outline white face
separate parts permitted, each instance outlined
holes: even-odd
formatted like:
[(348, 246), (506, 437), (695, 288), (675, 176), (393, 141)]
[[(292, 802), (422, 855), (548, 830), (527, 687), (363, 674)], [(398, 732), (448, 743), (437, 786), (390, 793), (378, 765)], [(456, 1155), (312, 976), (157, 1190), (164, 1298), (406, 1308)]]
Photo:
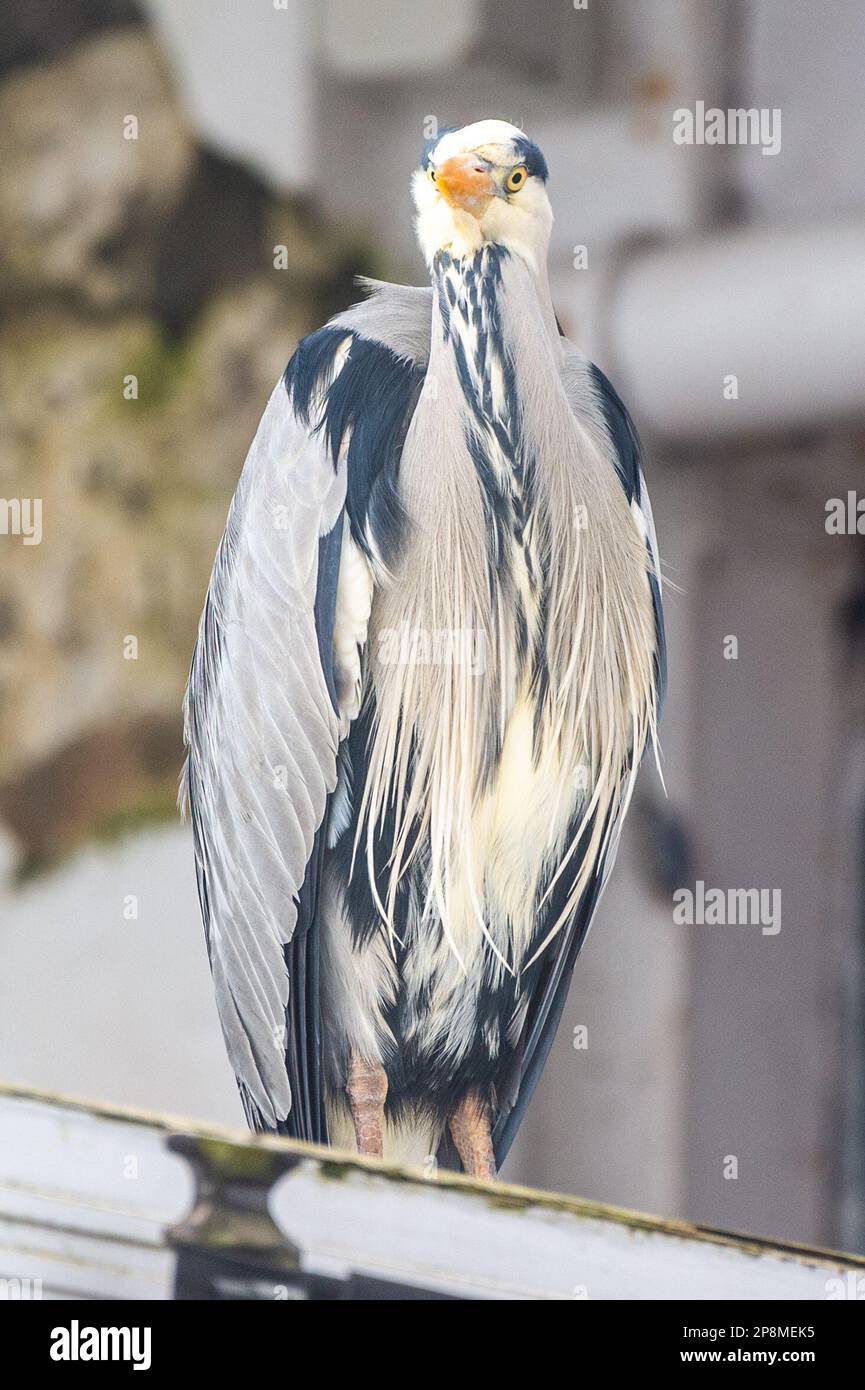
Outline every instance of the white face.
[(500, 120), (485, 120), (443, 135), (432, 149), (426, 166), (414, 172), (412, 187), (417, 212), (416, 227), (421, 248), (429, 264), (439, 250), (446, 249), (455, 257), (471, 254), (486, 243), (496, 242), (525, 259), (537, 274), (545, 265), (553, 216), (543, 179), (526, 136), (518, 128)]

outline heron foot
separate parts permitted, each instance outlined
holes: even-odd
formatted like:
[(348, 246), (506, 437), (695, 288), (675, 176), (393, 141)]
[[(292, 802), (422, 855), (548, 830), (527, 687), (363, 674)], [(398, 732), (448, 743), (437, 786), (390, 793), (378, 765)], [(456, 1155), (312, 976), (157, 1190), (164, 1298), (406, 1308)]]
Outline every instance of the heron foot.
[(382, 1157), (383, 1147), (384, 1108), (388, 1086), (385, 1069), (380, 1063), (372, 1062), (352, 1054), (350, 1059), (348, 1082), (346, 1087), (352, 1119), (354, 1124), (358, 1153)]
[(491, 1132), (492, 1118), (490, 1105), (475, 1092), (469, 1092), (459, 1102), (450, 1120), (450, 1132), (466, 1173), (474, 1177), (492, 1180), (496, 1178), (496, 1164)]

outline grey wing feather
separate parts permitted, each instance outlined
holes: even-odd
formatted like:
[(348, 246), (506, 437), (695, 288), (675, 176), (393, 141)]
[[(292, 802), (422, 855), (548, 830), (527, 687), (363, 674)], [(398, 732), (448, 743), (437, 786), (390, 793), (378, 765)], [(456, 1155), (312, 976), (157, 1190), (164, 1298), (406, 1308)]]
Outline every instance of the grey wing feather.
[(611, 461), (619, 476), (645, 538), (651, 560), (649, 577), (654, 609), (657, 646), (656, 678), (659, 716), (666, 689), (666, 642), (662, 603), (660, 561), (651, 504), (642, 468), (642, 447), (630, 414), (609, 379), (567, 339), (563, 339), (562, 381), (573, 411)]
[[(284, 380), (274, 390), (247, 458), (219, 548), (198, 635), (184, 710), (188, 751), (184, 782), (193, 825), (199, 893), (220, 1019), (248, 1119), (257, 1128), (288, 1130), (302, 1137), (324, 1140), (318, 983), (317, 902), (329, 802), (336, 785), (339, 730), (333, 675), (333, 623), (347, 485), (345, 458), (337, 439), (337, 467), (323, 423), (329, 379), (310, 385), (305, 409), (297, 413)], [(346, 328), (346, 361), (356, 340), (384, 345), (392, 356), (422, 367), (429, 355), (431, 290), (367, 282), (369, 299), (333, 319), (328, 328)], [(345, 365), (341, 356), (331, 367), (334, 377)]]
[(341, 513), (345, 492), (344, 468), (336, 472), (321, 439), (299, 423), (281, 382), (269, 401), (247, 459), (216, 560), (192, 666), (185, 710), (188, 746), (187, 789), (195, 836), (197, 870), (217, 1002), (229, 1055), (244, 1096), (269, 1127), (276, 1127), (289, 1114), (291, 1098), (285, 1060), (289, 981), (283, 952), (295, 929), (298, 899), (316, 834), (336, 781), (337, 719), (322, 668), (314, 614), (320, 537), (332, 529)]

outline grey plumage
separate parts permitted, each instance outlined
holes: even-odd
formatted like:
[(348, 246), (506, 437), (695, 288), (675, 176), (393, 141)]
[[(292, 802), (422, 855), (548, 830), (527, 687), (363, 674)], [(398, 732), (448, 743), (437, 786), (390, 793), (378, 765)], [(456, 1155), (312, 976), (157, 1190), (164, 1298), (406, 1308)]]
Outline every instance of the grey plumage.
[[(632, 428), (611, 386), (558, 333), (544, 277), (518, 254), (487, 245), (469, 255), (435, 257), (431, 290), (368, 282), (369, 296), (307, 342), (271, 398), (245, 466), (216, 563), (194, 658), (186, 707), (188, 795), (195, 833), (199, 887), (220, 1016), (250, 1122), (312, 1138), (349, 1139), (343, 1090), (350, 1053), (384, 1063), (391, 1081), (390, 1135), (415, 1141), (402, 1151), (420, 1159), (438, 1144), (451, 1102), (470, 1084), (493, 1090), (499, 1158), (509, 1145), (550, 1044), (575, 958), (609, 872), (642, 751), (655, 736), (663, 676), (663, 636), (655, 535)], [(457, 657), (459, 634), (469, 634), (483, 669)], [(289, 993), (292, 951), (303, 974), (302, 998)]]
[(321, 441), (297, 423), (280, 382), (267, 406), (233, 501), (202, 618), (186, 700), (186, 734), (190, 749), (184, 787), (192, 809), (196, 842), (196, 862), (217, 1001), (229, 1055), (243, 1093), (269, 1126), (285, 1119), (292, 1105), (285, 1063), (286, 1021), (289, 986), (283, 952), (296, 923), (296, 900), (336, 776), (337, 722), (320, 663), (314, 617), (319, 537), (333, 528), (345, 498), (344, 472), (335, 474)]

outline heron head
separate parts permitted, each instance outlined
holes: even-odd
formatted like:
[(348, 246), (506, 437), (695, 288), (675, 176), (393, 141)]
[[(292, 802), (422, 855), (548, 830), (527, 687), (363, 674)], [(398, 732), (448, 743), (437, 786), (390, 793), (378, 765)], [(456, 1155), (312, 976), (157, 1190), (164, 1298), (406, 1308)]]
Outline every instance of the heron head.
[(455, 257), (471, 253), (486, 243), (497, 243), (522, 256), (538, 272), (545, 264), (553, 216), (546, 190), (547, 166), (540, 149), (518, 128), (501, 120), (486, 120), (445, 132), (427, 143), (420, 167), (413, 176), (413, 192), (417, 213), (416, 226), (421, 248), (429, 264), (439, 250), (448, 249)]

